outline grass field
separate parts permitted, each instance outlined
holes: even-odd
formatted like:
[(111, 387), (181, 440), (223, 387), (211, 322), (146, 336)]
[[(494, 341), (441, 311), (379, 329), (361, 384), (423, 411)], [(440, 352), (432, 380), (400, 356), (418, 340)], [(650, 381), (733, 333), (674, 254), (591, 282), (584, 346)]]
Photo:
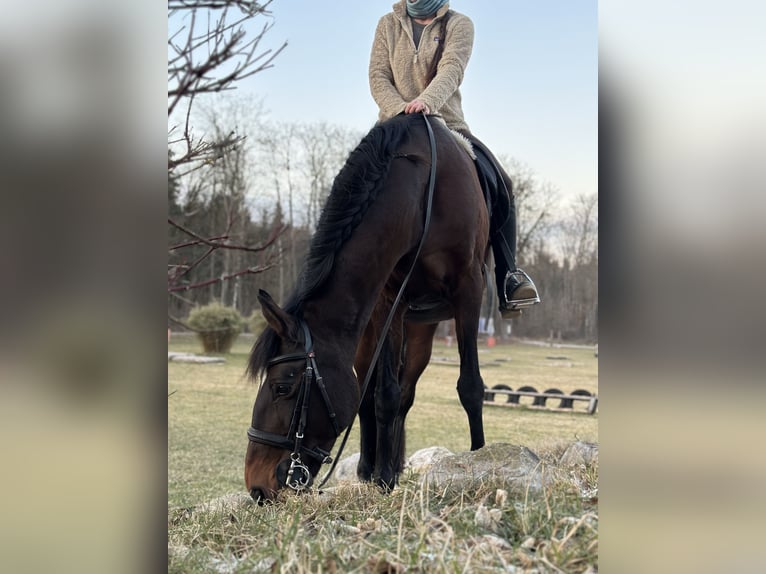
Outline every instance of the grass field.
[[(597, 519), (592, 507), (585, 506), (569, 482), (551, 486), (537, 501), (527, 500), (504, 517), (502, 536), (514, 550), (494, 550), (486, 560), (471, 544), (478, 534), (475, 526), (462, 534), (456, 526), (464, 520), (463, 510), (472, 516), (478, 502), (426, 498), (405, 481), (391, 496), (372, 494), (373, 508), (361, 508), (358, 493), (338, 497), (332, 504), (310, 497), (291, 498), (267, 507), (241, 510), (222, 521), (221, 516), (201, 515), (180, 523), (171, 519), (181, 508), (192, 507), (223, 495), (244, 491), (243, 475), (246, 433), (257, 388), (243, 376), (252, 339), (242, 336), (223, 364), (168, 363), (168, 474), (169, 542), (173, 547), (192, 548), (191, 552), (171, 553), (168, 570), (180, 572), (209, 571), (209, 555), (246, 557), (229, 571), (255, 571), (258, 560), (266, 560), (266, 571), (399, 571), (418, 564), (422, 554), (433, 555), (423, 530), (437, 515), (453, 533), (440, 547), (441, 565), (434, 565), (433, 571), (461, 571), (465, 568), (491, 571), (505, 560), (519, 568), (534, 567), (540, 572), (559, 571), (582, 572), (596, 561), (597, 544), (594, 526), (584, 527)], [(483, 379), (489, 388), (501, 382), (515, 389), (528, 384), (540, 391), (555, 387), (566, 393), (582, 388), (597, 393), (598, 361), (591, 348), (557, 348), (519, 344), (480, 348)], [(407, 420), (408, 454), (428, 446), (443, 446), (454, 452), (469, 450), (468, 424), (455, 390), (458, 350), (438, 341), (432, 362), (419, 382), (415, 403)], [(524, 445), (540, 455), (560, 453), (563, 446), (577, 440), (597, 442), (598, 415), (487, 406), (484, 410), (486, 443), (504, 442)], [(324, 531), (340, 516), (354, 515), (347, 541), (331, 527), (312, 554), (306, 550), (307, 523), (298, 516), (313, 516)], [(191, 337), (174, 335), (168, 350), (201, 352), (199, 344)], [(370, 546), (370, 535), (360, 536), (365, 517), (381, 521), (383, 536)], [(343, 457), (358, 451), (358, 430), (355, 426)], [(419, 497), (421, 510), (410, 516), (405, 497)], [(368, 564), (369, 557), (381, 555), (389, 562), (390, 570)], [(588, 468), (580, 479), (595, 482), (598, 474)], [(343, 555), (337, 544), (345, 544), (360, 550)], [(273, 547), (274, 524), (279, 524), (279, 547)], [(525, 540), (536, 549), (520, 549)], [(317, 524), (312, 523), (310, 530), (316, 536)], [(272, 548), (262, 540), (269, 535)], [(203, 559), (195, 551), (203, 548)], [(361, 549), (368, 547), (367, 559)]]

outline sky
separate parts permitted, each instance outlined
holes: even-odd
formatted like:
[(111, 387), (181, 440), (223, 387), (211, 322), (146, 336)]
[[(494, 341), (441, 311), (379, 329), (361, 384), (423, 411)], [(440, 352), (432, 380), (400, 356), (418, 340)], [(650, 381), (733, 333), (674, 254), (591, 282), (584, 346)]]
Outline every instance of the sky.
[[(490, 0), (454, 0), (449, 7), (472, 18), (475, 28), (474, 50), (461, 87), (465, 117), (473, 133), (497, 155), (507, 155), (529, 166), (541, 181), (553, 184), (564, 198), (598, 192), (597, 153), (598, 10), (596, 0), (540, 0), (512, 1)], [(261, 98), (271, 119), (281, 121), (328, 122), (367, 132), (377, 119), (377, 107), (370, 94), (367, 75), (371, 45), (378, 19), (391, 10), (393, 0), (367, 0), (353, 3), (306, 0), (275, 0), (271, 6), (273, 26), (263, 41), (263, 47), (276, 48), (287, 40), (287, 48), (276, 58), (274, 67), (240, 82), (238, 90)], [(265, 20), (257, 17), (252, 31), (259, 30)]]

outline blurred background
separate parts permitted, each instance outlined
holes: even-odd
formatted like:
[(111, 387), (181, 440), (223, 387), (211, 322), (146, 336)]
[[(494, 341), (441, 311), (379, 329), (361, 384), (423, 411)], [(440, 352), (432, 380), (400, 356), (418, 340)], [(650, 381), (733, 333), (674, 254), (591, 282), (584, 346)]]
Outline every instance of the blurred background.
[[(13, 571), (131, 572), (165, 564), (165, 332), (167, 325), (169, 175), (180, 155), (168, 156), (173, 147), (170, 117), (175, 96), (168, 12), (187, 3), (65, 1), (4, 6), (0, 27), (0, 353), (0, 419), (3, 460), (0, 570)], [(598, 337), (600, 346), (601, 566), (605, 572), (763, 572), (760, 546), (766, 467), (760, 441), (764, 436), (764, 204), (766, 154), (766, 61), (762, 29), (766, 8), (758, 2), (604, 2), (599, 3)], [(541, 2), (553, 13), (559, 2)]]

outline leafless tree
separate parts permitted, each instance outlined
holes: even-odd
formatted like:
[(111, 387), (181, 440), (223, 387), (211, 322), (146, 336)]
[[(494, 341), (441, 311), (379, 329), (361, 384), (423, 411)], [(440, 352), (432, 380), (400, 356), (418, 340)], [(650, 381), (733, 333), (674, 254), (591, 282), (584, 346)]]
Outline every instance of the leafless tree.
[(362, 138), (355, 130), (324, 122), (308, 123), (275, 122), (261, 126), (255, 140), (259, 167), (259, 175), (276, 195), (276, 200), (286, 220), (287, 229), (278, 246), (283, 249), (284, 265), (280, 266), (277, 292), (280, 298), (297, 279), (307, 237), (315, 228), (319, 215), (332, 186), (333, 179), (340, 170), (353, 146)]
[[(278, 240), (278, 248), (287, 264), (279, 267), (279, 298), (283, 298), (288, 286), (293, 284), (297, 276), (296, 250), (295, 239), (297, 190), (296, 167), (299, 160), (296, 147), (298, 127), (294, 124), (281, 122), (263, 126), (255, 140), (259, 155), (264, 158), (265, 171), (263, 175), (267, 178), (276, 194), (276, 203), (286, 216), (286, 230), (285, 237)], [(286, 254), (283, 250), (286, 244)]]
[(218, 159), (244, 136), (232, 132), (213, 139), (195, 136), (190, 125), (191, 110), (197, 96), (233, 89), (237, 82), (271, 67), (276, 57), (286, 46), (286, 42), (276, 49), (263, 49), (261, 42), (274, 23), (267, 21), (254, 36), (250, 36), (245, 26), (258, 18), (270, 18), (269, 6), (273, 0), (168, 0), (170, 35), (168, 41), (168, 118), (185, 105), (183, 127), (171, 126), (169, 130), (169, 143), (183, 150), (168, 159), (168, 168), (173, 171), (181, 166), (190, 171)]
[(315, 229), (320, 213), (329, 193), (335, 176), (341, 169), (349, 153), (358, 142), (362, 135), (353, 130), (323, 122), (303, 125), (299, 129), (299, 139), (302, 145), (303, 158), (301, 164), (303, 174), (308, 182), (309, 190), (306, 207), (306, 223), (310, 229)]
[(539, 182), (535, 173), (529, 166), (515, 159), (501, 155), (499, 159), (512, 180), (514, 198), (517, 214), (517, 251), (519, 260), (522, 264), (533, 255), (534, 244), (547, 237), (553, 223), (554, 211), (558, 201), (558, 192), (554, 186), (547, 182)]
[(584, 265), (597, 256), (598, 250), (598, 196), (594, 193), (587, 195), (583, 194), (578, 196), (573, 200), (559, 225), (561, 237), (561, 248), (563, 256), (569, 260), (572, 265)]
[[(272, 25), (268, 8), (273, 0), (168, 0), (169, 37), (168, 42), (168, 174), (175, 187), (182, 178), (202, 168), (218, 166), (198, 178), (198, 183), (213, 186), (207, 193), (223, 190), (225, 220), (217, 231), (195, 229), (185, 222), (185, 218), (172, 216), (168, 219), (172, 240), (169, 249), (173, 263), (168, 270), (168, 290), (171, 294), (196, 288), (221, 284), (220, 295), (225, 298), (227, 281), (247, 274), (260, 273), (272, 265), (274, 261), (246, 266), (237, 253), (260, 254), (268, 250), (277, 239), (281, 230), (277, 229), (266, 239), (254, 245), (244, 240), (243, 222), (238, 219), (244, 214), (244, 134), (232, 128), (224, 130), (223, 123), (216, 123), (209, 137), (195, 135), (192, 128), (192, 109), (200, 96), (234, 89), (238, 82), (272, 66), (275, 58), (285, 48), (286, 43), (275, 49), (263, 48), (262, 41)], [(213, 255), (222, 250), (226, 261), (222, 273), (205, 278), (190, 279), (205, 261), (212, 268)], [(258, 18), (266, 21), (253, 35), (248, 29)], [(177, 124), (171, 123), (182, 116)]]

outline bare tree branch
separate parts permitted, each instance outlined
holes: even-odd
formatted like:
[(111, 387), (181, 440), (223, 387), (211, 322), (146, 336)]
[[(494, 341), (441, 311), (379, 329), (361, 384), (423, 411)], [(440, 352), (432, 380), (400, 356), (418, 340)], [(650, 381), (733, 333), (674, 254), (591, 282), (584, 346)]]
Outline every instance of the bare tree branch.
[(534, 242), (539, 240), (549, 232), (552, 225), (552, 216), (558, 201), (558, 191), (548, 183), (539, 183), (534, 172), (529, 166), (511, 158), (500, 156), (501, 162), (506, 168), (513, 183), (513, 192), (517, 214), (517, 252), (521, 261), (531, 255), (531, 248)]
[[(227, 22), (228, 6), (221, 7), (222, 12), (212, 27), (195, 36), (197, 21), (196, 14), (199, 7), (188, 7), (191, 11), (186, 38), (184, 44), (176, 44), (173, 40), (178, 33), (174, 34), (168, 42), (171, 52), (168, 71), (169, 80), (168, 95), (169, 100), (168, 115), (172, 113), (181, 98), (203, 93), (216, 92), (232, 88), (234, 83), (270, 67), (276, 57), (286, 46), (286, 42), (275, 50), (269, 49), (258, 52), (259, 46), (265, 35), (273, 27), (272, 23), (265, 23), (259, 33), (249, 41), (245, 41), (247, 33), (243, 25), (257, 15), (262, 15), (266, 12), (255, 3), (256, 8), (233, 22)], [(224, 74), (220, 72), (228, 68)]]
[[(282, 251), (273, 246), (287, 226), (279, 224), (269, 231), (267, 227), (253, 225), (244, 198), (248, 188), (244, 173), (246, 157), (245, 137), (234, 130), (215, 129), (214, 134), (199, 134), (192, 128), (192, 110), (202, 95), (231, 90), (241, 81), (273, 66), (275, 59), (286, 46), (286, 41), (277, 47), (264, 47), (264, 39), (273, 26), (269, 9), (272, 0), (168, 0), (168, 17), (170, 29), (168, 40), (168, 153), (169, 199), (172, 210), (168, 222), (172, 239), (169, 246), (168, 287), (169, 294), (210, 287), (202, 296), (229, 299), (237, 306), (240, 284), (239, 277), (263, 273), (278, 264)], [(193, 178), (197, 183), (186, 189), (184, 202), (176, 201), (182, 178), (200, 170)], [(258, 244), (249, 244), (254, 233), (269, 235)], [(190, 305), (201, 298), (191, 295), (183, 304)], [(267, 19), (260, 27), (254, 24), (255, 18)], [(172, 317), (172, 321), (188, 328), (184, 323)], [(212, 286), (220, 283), (220, 291)]]
[(254, 247), (247, 246), (222, 242), (214, 238), (206, 239), (200, 236), (193, 231), (176, 222), (169, 218), (168, 223), (172, 226), (192, 237), (199, 243), (213, 247), (217, 249), (221, 248), (244, 251), (254, 253), (259, 253), (270, 247), (276, 240), (281, 233), (285, 230), (286, 226), (282, 226), (275, 229), (267, 240), (259, 245)]
[(272, 263), (249, 268), (233, 273), (193, 284), (180, 286), (170, 286), (168, 289), (169, 292), (186, 291), (207, 286), (231, 279), (240, 276), (248, 274), (258, 274), (270, 269), (274, 266)]
[[(173, 251), (175, 250), (202, 244), (204, 242), (201, 240), (196, 240), (177, 244), (169, 247), (167, 251)], [(214, 237), (208, 239), (208, 241), (218, 241), (227, 239), (230, 237), (227, 235), (220, 236)]]
[(168, 6), (169, 10), (193, 9), (220, 9), (228, 7), (237, 7), (244, 13), (254, 15), (257, 13), (270, 14), (267, 10), (268, 6), (271, 4), (272, 0), (261, 2), (250, 0), (168, 0)]
[[(286, 46), (286, 41), (276, 49), (261, 49), (261, 42), (274, 23), (265, 23), (257, 34), (249, 39), (245, 24), (257, 17), (270, 17), (269, 7), (271, 0), (261, 2), (250, 0), (168, 0), (169, 21), (181, 26), (169, 36), (168, 77), (168, 117), (172, 115), (182, 100), (187, 100), (186, 119), (183, 136), (172, 141), (172, 143), (185, 143), (186, 151), (168, 160), (168, 170), (172, 171), (185, 164), (193, 164), (183, 175), (215, 161), (243, 140), (233, 132), (220, 139), (210, 141), (192, 136), (189, 119), (195, 96), (233, 89), (236, 83), (273, 66), (274, 60)], [(199, 22), (198, 13), (208, 11), (208, 24), (203, 29)], [(241, 15), (230, 19), (231, 9), (238, 9)], [(169, 140), (176, 131), (176, 127), (169, 129)], [(217, 17), (211, 17), (214, 12), (218, 13)]]

